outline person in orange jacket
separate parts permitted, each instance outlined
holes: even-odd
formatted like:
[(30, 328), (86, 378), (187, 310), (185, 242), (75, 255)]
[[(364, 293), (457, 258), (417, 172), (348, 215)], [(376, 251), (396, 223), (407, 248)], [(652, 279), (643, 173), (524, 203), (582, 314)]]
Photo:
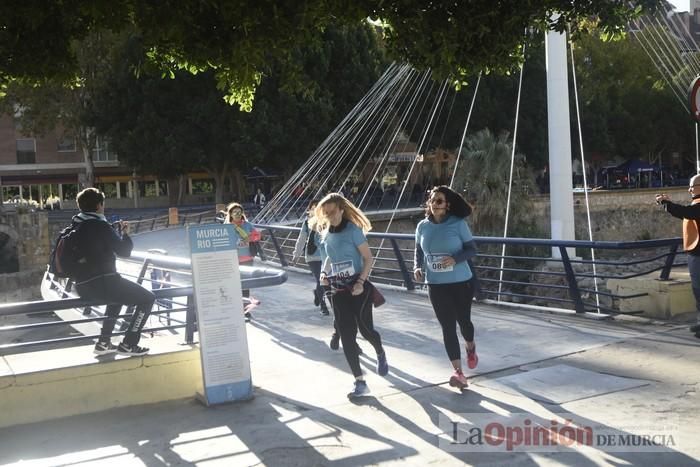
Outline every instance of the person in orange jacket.
[(655, 198), (657, 204), (662, 205), (665, 210), (674, 217), (678, 218), (683, 220), (683, 247), (687, 254), (688, 265), (693, 293), (696, 303), (697, 316), (696, 323), (690, 326), (690, 332), (694, 333), (696, 337), (700, 338), (700, 240), (698, 221), (700, 221), (700, 174), (690, 178), (688, 191), (692, 202), (688, 205), (681, 205), (672, 202), (666, 193), (656, 194)]

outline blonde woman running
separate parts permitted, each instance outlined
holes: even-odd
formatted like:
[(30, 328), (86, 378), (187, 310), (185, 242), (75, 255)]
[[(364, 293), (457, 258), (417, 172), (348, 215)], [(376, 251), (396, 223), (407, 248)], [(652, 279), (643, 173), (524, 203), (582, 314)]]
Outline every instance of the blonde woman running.
[(330, 193), (321, 200), (316, 209), (316, 217), (324, 251), (326, 255), (321, 274), (321, 285), (330, 286), (336, 291), (332, 296), (332, 303), (338, 330), (347, 361), (355, 378), (354, 387), (348, 395), (350, 399), (367, 395), (369, 390), (361, 370), (356, 339), (358, 328), (362, 335), (375, 349), (377, 356), (377, 373), (382, 376), (388, 375), (388, 364), (379, 333), (373, 328), (372, 299), (373, 286), (368, 280), (372, 264), (372, 257), (365, 233), (371, 229), (371, 223), (359, 209), (339, 193)]

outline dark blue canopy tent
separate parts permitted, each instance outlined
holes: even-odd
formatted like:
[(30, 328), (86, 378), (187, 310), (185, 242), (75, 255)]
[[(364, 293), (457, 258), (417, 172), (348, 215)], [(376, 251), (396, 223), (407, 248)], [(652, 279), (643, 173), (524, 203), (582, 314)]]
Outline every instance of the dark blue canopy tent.
[(641, 176), (644, 172), (648, 174), (647, 187), (652, 186), (652, 173), (660, 173), (660, 168), (645, 162), (638, 159), (633, 159), (625, 162), (617, 167), (617, 170), (627, 173), (628, 180), (631, 180), (631, 176), (635, 176), (635, 181), (634, 186), (639, 187), (641, 186)]
[[(629, 187), (633, 186), (630, 182), (632, 175), (635, 180), (634, 186), (639, 186), (640, 180), (640, 175), (646, 173), (650, 178), (652, 173), (660, 173), (661, 168), (637, 159), (632, 159), (613, 167), (609, 166), (602, 169), (600, 174), (604, 177), (606, 188), (620, 188)], [(651, 179), (650, 184), (651, 187)]]
[(631, 173), (629, 174), (644, 172), (653, 172), (658, 171), (659, 168), (635, 158), (634, 160), (629, 160), (618, 166), (616, 168), (624, 172)]

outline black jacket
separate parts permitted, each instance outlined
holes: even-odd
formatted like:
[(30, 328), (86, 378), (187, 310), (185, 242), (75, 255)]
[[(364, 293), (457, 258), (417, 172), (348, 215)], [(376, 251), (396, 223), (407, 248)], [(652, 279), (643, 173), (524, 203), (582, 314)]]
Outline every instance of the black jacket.
[[(688, 205), (680, 205), (664, 199), (661, 204), (668, 213), (674, 217), (681, 219), (685, 219), (694, 220), (700, 222), (700, 203)], [(700, 243), (697, 247), (686, 253), (696, 256), (700, 256)]]
[(81, 213), (73, 217), (73, 223), (81, 224), (78, 228), (78, 237), (82, 259), (81, 264), (75, 278), (76, 282), (82, 282), (105, 274), (116, 273), (116, 256), (129, 257), (133, 248), (133, 242), (127, 234), (118, 234), (109, 223), (93, 213)]

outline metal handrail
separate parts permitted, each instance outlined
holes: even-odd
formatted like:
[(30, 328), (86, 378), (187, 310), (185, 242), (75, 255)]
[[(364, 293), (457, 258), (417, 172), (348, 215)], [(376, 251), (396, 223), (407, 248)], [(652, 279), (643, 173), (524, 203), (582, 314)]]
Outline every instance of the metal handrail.
[[(501, 302), (509, 297), (520, 300), (564, 302), (580, 313), (593, 310), (599, 311), (604, 309), (610, 313), (623, 313), (618, 309), (597, 302), (596, 297), (613, 302), (646, 295), (642, 294), (623, 295), (611, 293), (602, 286), (597, 292), (592, 285), (586, 286), (578, 282), (586, 280), (625, 279), (659, 272), (658, 280), (668, 280), (672, 268), (687, 264), (676, 260), (680, 255), (678, 248), (681, 243), (681, 238), (672, 238), (638, 241), (596, 241), (490, 237), (477, 237), (473, 238), (478, 246), (486, 249), (503, 246), (534, 249), (546, 247), (547, 251), (557, 250), (559, 257), (516, 255), (505, 255), (506, 265), (500, 266), (501, 255), (485, 252), (477, 254), (475, 271), (485, 285), (495, 285), (495, 287), (484, 287), (483, 293)], [(375, 282), (400, 285), (409, 290), (423, 286), (415, 284), (412, 277), (413, 259), (406, 259), (404, 254), (411, 251), (406, 245), (414, 246), (414, 234), (368, 232), (367, 237), (375, 259), (375, 264), (370, 277)], [(256, 224), (257, 228), (265, 232), (269, 239), (262, 242), (266, 256), (271, 261), (287, 267), (300, 227)], [(582, 250), (601, 250), (612, 252), (639, 250), (652, 253), (650, 257), (619, 260), (596, 257), (596, 261), (569, 257), (568, 249)], [(527, 279), (514, 280), (511, 275), (539, 276), (559, 278), (565, 282), (555, 287), (550, 284), (538, 284)], [(520, 289), (535, 286), (547, 289), (566, 291), (568, 296), (546, 296), (535, 293), (522, 293)], [(551, 270), (540, 270), (513, 263), (531, 263), (549, 266)], [(612, 274), (604, 270), (611, 266), (623, 271)], [(391, 248), (381, 247), (381, 240), (389, 240)], [(646, 268), (640, 271), (628, 272), (632, 266)], [(511, 277), (495, 278), (502, 273)], [(598, 267), (594, 274), (591, 269), (594, 264)], [(625, 314), (641, 313), (641, 311), (632, 311)]]
[[(189, 259), (142, 251), (133, 251), (130, 258), (120, 258), (119, 264), (131, 263), (139, 267), (139, 273), (133, 276), (137, 283), (150, 282), (157, 304), (164, 305), (163, 309), (150, 312), (152, 316), (167, 315), (167, 325), (154, 328), (144, 328), (144, 333), (185, 328), (185, 342), (189, 344), (193, 343), (196, 329), (196, 314), (193, 296), (193, 288), (191, 284), (176, 284), (162, 278), (164, 274), (154, 274), (161, 279), (154, 280), (152, 272), (174, 272), (186, 277), (191, 275), (191, 263)], [(64, 342), (69, 343), (94, 339), (98, 335), (85, 335), (15, 343), (2, 342), (2, 332), (21, 331), (31, 330), (53, 326), (68, 326), (105, 320), (103, 316), (91, 316), (94, 308), (109, 304), (102, 301), (77, 298), (73, 293), (74, 281), (56, 279), (47, 270), (42, 281), (42, 289), (57, 299), (5, 304), (0, 305), (0, 316), (27, 315), (71, 309), (83, 310), (81, 319), (74, 319), (0, 327), (0, 351), (42, 345), (53, 345)], [(242, 290), (279, 285), (287, 280), (286, 272), (278, 269), (243, 266), (239, 266)], [(184, 320), (171, 317), (173, 312), (185, 312)], [(123, 318), (129, 316), (133, 307), (128, 307), (126, 313), (119, 318)], [(185, 298), (184, 303), (174, 302), (175, 298)], [(125, 333), (121, 330), (112, 334), (119, 335)], [(178, 309), (171, 305), (181, 305)]]
[[(630, 278), (659, 272), (658, 280), (668, 280), (672, 267), (683, 266), (680, 238), (622, 242), (489, 237), (473, 237), (482, 251), (476, 256), (474, 269), (481, 280), (484, 296), (501, 301), (509, 301), (564, 304), (579, 313), (594, 310), (620, 314), (619, 301), (641, 296), (645, 294), (623, 295), (612, 293), (603, 287), (597, 289), (583, 281)], [(371, 232), (367, 236), (376, 261), (371, 277), (374, 282), (397, 285), (410, 290), (425, 286), (412, 282), (414, 234), (404, 234)], [(264, 234), (261, 242), (263, 257), (272, 263), (287, 267), (300, 228), (286, 225), (255, 224)], [(186, 271), (190, 269), (190, 260), (152, 253), (134, 252), (131, 259), (143, 262), (136, 281), (143, 281), (152, 261), (161, 270)], [(180, 214), (180, 225), (165, 225), (171, 228), (187, 223), (215, 222), (216, 210), (208, 210), (203, 212)], [(596, 254), (596, 260), (569, 257), (568, 249), (605, 251), (613, 255), (625, 253), (627, 257), (618, 259)], [(503, 245), (510, 249), (557, 250), (559, 258), (529, 253), (500, 255), (500, 250)], [(140, 219), (144, 232), (149, 228), (159, 229), (161, 222), (154, 219)], [(264, 284), (244, 286), (251, 288), (279, 283), (279, 276)], [(648, 256), (640, 258), (630, 256), (640, 250)], [(596, 298), (608, 301), (598, 305)], [(538, 288), (551, 291), (547, 296)], [(168, 287), (173, 285), (164, 281), (161, 285)], [(595, 273), (591, 270), (594, 263), (597, 269)], [(506, 264), (500, 264), (502, 257)]]

